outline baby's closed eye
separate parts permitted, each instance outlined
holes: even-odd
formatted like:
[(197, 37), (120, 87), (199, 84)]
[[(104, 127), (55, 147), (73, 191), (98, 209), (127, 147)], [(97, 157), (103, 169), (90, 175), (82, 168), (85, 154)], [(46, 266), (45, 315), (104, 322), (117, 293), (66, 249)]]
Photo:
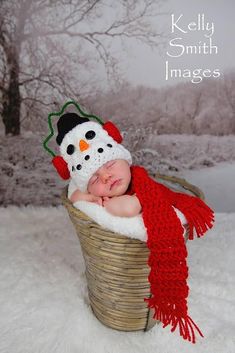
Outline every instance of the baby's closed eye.
[(111, 161), (107, 162), (105, 166), (106, 166), (106, 168), (110, 169), (115, 163), (115, 161)]
[(92, 185), (96, 183), (98, 180), (98, 176), (93, 176), (91, 179), (91, 183)]

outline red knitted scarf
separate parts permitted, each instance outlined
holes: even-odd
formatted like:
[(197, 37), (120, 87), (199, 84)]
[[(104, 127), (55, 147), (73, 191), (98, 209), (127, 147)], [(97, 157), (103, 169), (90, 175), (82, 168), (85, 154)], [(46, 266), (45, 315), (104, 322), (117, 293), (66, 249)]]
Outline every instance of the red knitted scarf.
[(142, 207), (142, 215), (145, 226), (147, 230), (147, 245), (150, 251), (148, 263), (151, 269), (148, 279), (150, 283), (151, 297), (145, 299), (149, 307), (155, 309), (154, 319), (159, 320), (163, 323), (163, 328), (170, 324), (172, 333), (178, 326), (180, 334), (183, 338), (195, 343), (195, 329), (203, 337), (202, 333), (194, 322), (188, 315), (187, 300), (189, 289), (186, 280), (188, 276), (188, 269), (186, 261), (187, 251), (183, 235), (184, 229), (172, 206), (180, 210), (186, 217), (189, 228), (189, 239), (193, 239), (193, 231), (195, 230), (198, 237), (202, 236), (212, 226), (214, 219), (213, 211), (200, 199), (196, 197), (172, 191), (163, 185), (150, 178), (143, 167), (135, 166), (131, 166), (132, 180), (130, 187), (130, 193), (136, 193)]

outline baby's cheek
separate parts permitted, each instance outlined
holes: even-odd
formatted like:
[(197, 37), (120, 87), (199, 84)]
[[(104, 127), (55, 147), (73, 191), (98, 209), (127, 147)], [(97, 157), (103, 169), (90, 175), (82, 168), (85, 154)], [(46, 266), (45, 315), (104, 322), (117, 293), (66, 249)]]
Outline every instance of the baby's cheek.
[(95, 185), (91, 185), (88, 189), (88, 191), (92, 194), (96, 196), (105, 196), (104, 194), (103, 185), (99, 184), (93, 184)]

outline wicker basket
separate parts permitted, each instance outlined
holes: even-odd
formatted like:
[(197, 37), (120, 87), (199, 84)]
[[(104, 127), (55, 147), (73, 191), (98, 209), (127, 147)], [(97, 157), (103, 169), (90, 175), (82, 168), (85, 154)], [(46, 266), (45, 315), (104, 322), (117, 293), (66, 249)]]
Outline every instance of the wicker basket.
[[(156, 320), (152, 319), (153, 313), (148, 309), (146, 304), (143, 299), (150, 296), (150, 291), (148, 279), (149, 269), (147, 264), (149, 253), (146, 243), (139, 240), (132, 239), (103, 228), (78, 209), (74, 208), (72, 204), (67, 197), (67, 190), (63, 191), (62, 200), (74, 225), (79, 238), (85, 262), (89, 296), (92, 309), (95, 315), (103, 324), (114, 329), (125, 331), (149, 330), (156, 324)], [(204, 198), (203, 193), (196, 187), (186, 182), (185, 180), (174, 177), (169, 177), (157, 174), (155, 178), (175, 190), (182, 192), (182, 189), (191, 194)]]

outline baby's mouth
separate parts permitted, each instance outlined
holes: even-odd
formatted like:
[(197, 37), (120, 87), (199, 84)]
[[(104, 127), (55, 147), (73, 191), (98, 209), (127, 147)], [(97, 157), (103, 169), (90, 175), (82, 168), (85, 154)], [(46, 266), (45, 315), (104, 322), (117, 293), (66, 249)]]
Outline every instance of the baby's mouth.
[(119, 179), (115, 180), (112, 184), (111, 183), (110, 190), (115, 186), (120, 184), (119, 183), (121, 182), (121, 179)]

